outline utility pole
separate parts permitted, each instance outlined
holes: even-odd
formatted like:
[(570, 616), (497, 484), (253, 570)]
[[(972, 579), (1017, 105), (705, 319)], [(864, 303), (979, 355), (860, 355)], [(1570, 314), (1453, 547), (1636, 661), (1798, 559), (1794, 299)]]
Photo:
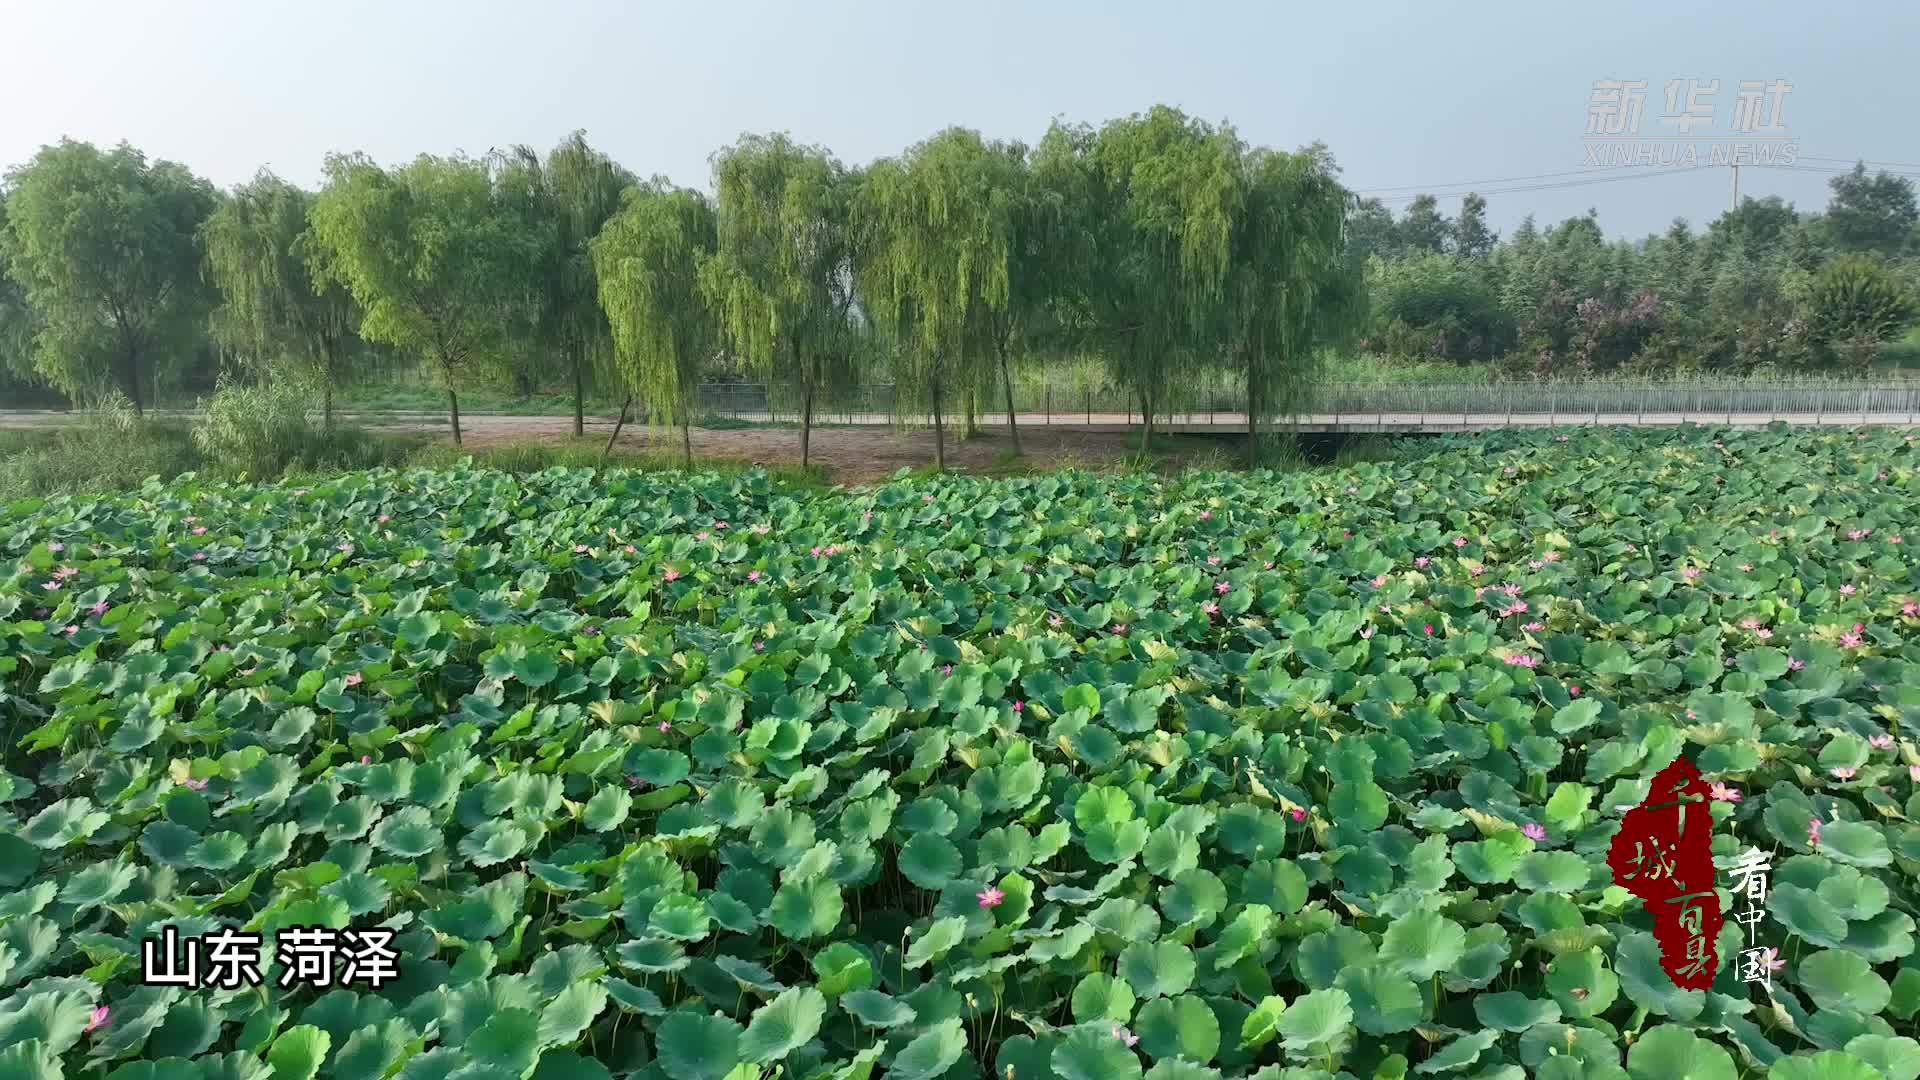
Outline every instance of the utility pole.
[(1738, 211), (1740, 198), (1739, 193), (1739, 163), (1736, 161), (1731, 163), (1732, 183), (1732, 189), (1730, 211)]

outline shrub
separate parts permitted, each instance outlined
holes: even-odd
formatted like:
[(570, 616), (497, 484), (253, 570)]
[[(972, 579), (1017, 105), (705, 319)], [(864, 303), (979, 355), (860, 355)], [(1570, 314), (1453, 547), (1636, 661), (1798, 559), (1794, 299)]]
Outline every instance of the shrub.
[(277, 476), (301, 458), (302, 452), (315, 442), (318, 433), (307, 418), (309, 390), (305, 384), (288, 378), (255, 385), (224, 382), (206, 405), (204, 415), (192, 431), (195, 447), (223, 470), (263, 479)]

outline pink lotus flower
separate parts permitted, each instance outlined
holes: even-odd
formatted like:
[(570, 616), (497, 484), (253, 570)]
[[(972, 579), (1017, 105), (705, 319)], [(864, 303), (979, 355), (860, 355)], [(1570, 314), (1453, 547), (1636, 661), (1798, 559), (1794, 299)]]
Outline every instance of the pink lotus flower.
[(950, 663), (943, 666), (942, 672), (943, 676), (950, 677), (954, 668)]
[(204, 552), (198, 552), (192, 557), (192, 561), (203, 562), (207, 560), (207, 554)]
[(1434, 628), (1432, 624), (1429, 623), (1424, 625), (1423, 629), (1425, 636), (1432, 636), (1434, 633)]
[(1020, 700), (1015, 700), (1012, 704), (1012, 711), (1018, 714), (1022, 713), (1024, 709), (1024, 701)]
[(55, 580), (43, 583), (42, 587), (44, 591), (52, 592), (60, 590), (62, 586), (59, 581)]
[(1112, 632), (1117, 635), (1124, 635), (1127, 631), (1127, 624), (1123, 623), (1115, 623), (1112, 628)]
[(370, 755), (363, 755), (360, 760), (361, 765), (370, 765), (372, 762)]
[(1909, 772), (1910, 780), (1920, 785), (1920, 765), (1909, 765)]
[(834, 557), (840, 552), (837, 546), (830, 546), (824, 549), (824, 555), (829, 558)]
[(69, 636), (71, 636), (77, 633), (80, 628), (76, 625), (69, 625), (64, 628), (64, 633)]
[(65, 544), (56, 542), (47, 544), (49, 552), (57, 554), (65, 551)]
[(1570, 695), (1573, 697), (1579, 697), (1582, 692), (1582, 688), (1577, 684), (1574, 684), (1569, 687)]
[(202, 536), (206, 534), (208, 530), (205, 526), (196, 526), (191, 530), (191, 534), (195, 536)]
[(765, 535), (769, 533), (771, 528), (770, 524), (765, 523), (762, 523), (751, 526), (751, 531), (758, 535)]
[(1361, 629), (1360, 636), (1363, 640), (1371, 638), (1375, 633), (1375, 628), (1371, 626), (1366, 626)]
[(1199, 519), (1203, 521), (1211, 520), (1212, 516), (1213, 516), (1211, 510), (1204, 510), (1199, 514)]
[(1840, 593), (1844, 596), (1851, 596), (1855, 594), (1857, 590), (1853, 584), (1849, 583), (1840, 587)]
[(930, 503), (934, 501), (934, 497), (930, 494), (925, 494), (923, 497), (923, 503)]
[(588, 553), (590, 549), (588, 545), (584, 544), (576, 544), (572, 549), (575, 554), (584, 554)]
[(628, 544), (623, 547), (623, 553), (631, 555), (637, 553), (637, 549), (632, 545)]
[(669, 567), (665, 569), (663, 576), (666, 582), (672, 582), (678, 580), (681, 575), (677, 568)]
[(701, 531), (695, 535), (696, 541), (703, 542), (707, 540), (709, 536), (709, 533), (705, 531)]
[(191, 790), (198, 791), (205, 790), (208, 786), (208, 781), (203, 779), (194, 779), (190, 778), (184, 781), (184, 786)]
[(584, 631), (585, 636), (598, 636), (600, 633), (600, 627), (597, 625), (589, 625)]
[(97, 617), (102, 616), (110, 609), (106, 601), (103, 600), (96, 603), (89, 609), (91, 614)]
[[(721, 531), (725, 531), (730, 527), (728, 522), (722, 520), (714, 523), (714, 528)], [(871, 514), (870, 512), (866, 515), (870, 518)]]
[(376, 524), (385, 524), (391, 522), (391, 516), (386, 514), (381, 514), (376, 519)]
[(1506, 658), (1506, 664), (1531, 669), (1537, 665), (1537, 659), (1529, 655), (1517, 654)]
[(102, 1005), (92, 1009), (89, 1021), (82, 1031), (89, 1033), (110, 1025), (110, 1007)]
[(348, 687), (352, 687), (360, 685), (363, 681), (363, 675), (358, 672), (348, 673), (344, 680), (344, 685)]
[(1889, 734), (1882, 733), (1869, 738), (1869, 744), (1872, 748), (1882, 750), (1891, 749), (1894, 744), (1894, 738)]
[(1422, 556), (1416, 558), (1414, 561), (1416, 568), (1424, 568), (1428, 566), (1431, 560), (1428, 557)]
[(1788, 667), (1790, 671), (1798, 671), (1804, 669), (1806, 665), (1805, 661), (1799, 658), (1790, 658), (1788, 662)]
[(1049, 626), (1056, 628), (1060, 627), (1063, 623), (1063, 618), (1059, 614), (1049, 615), (1048, 621)]
[(814, 557), (819, 557), (822, 553), (822, 547), (816, 546), (810, 549), (810, 554)]
[(1530, 560), (1529, 565), (1530, 569), (1538, 571), (1537, 570), (1544, 568), (1545, 563), (1541, 560)]
[(647, 786), (647, 782), (637, 776), (631, 775), (626, 775), (625, 780), (626, 784), (630, 790), (641, 790)]
[(1523, 625), (1522, 629), (1527, 632), (1532, 633), (1538, 633), (1545, 629), (1544, 624), (1537, 621), (1532, 621)]
[(1221, 561), (1219, 556), (1209, 556), (1206, 561), (1210, 566), (1218, 566)]
[(1201, 610), (1206, 614), (1210, 616), (1218, 612), (1218, 605), (1212, 601), (1206, 601), (1201, 606)]
[(1821, 821), (1816, 817), (1810, 820), (1808, 828), (1808, 842), (1810, 846), (1818, 847), (1821, 841)]
[(1384, 587), (1390, 578), (1386, 575), (1380, 575), (1373, 579), (1372, 584), (1376, 589)]
[(1231, 585), (1225, 580), (1216, 582), (1214, 590), (1217, 594), (1226, 595), (1231, 589)]
[(1779, 957), (1775, 947), (1766, 947), (1761, 950), (1756, 962), (1768, 972), (1778, 972), (1785, 968), (1787, 961)]
[(1139, 1036), (1133, 1034), (1126, 1028), (1119, 1026), (1114, 1026), (1112, 1030), (1113, 1035), (1131, 1049), (1139, 1042)]
[(1701, 569), (1689, 566), (1683, 570), (1683, 574), (1686, 579), (1691, 580), (1698, 579), (1701, 575)]
[(1266, 562), (1264, 565), (1264, 569), (1270, 571), (1273, 569), (1275, 564), (1272, 562)]
[(1744, 563), (1739, 565), (1738, 569), (1739, 569), (1743, 572), (1751, 572), (1753, 569), (1753, 565), (1749, 563)]
[(1756, 637), (1763, 641), (1769, 640), (1774, 636), (1774, 632), (1768, 628), (1762, 627), (1754, 631)]
[(1845, 647), (1852, 648), (1859, 647), (1862, 643), (1862, 637), (1857, 633), (1849, 632), (1843, 633), (1840, 637), (1840, 643)]
[(763, 641), (755, 641), (753, 646), (756, 652), (763, 653), (767, 644)]
[(1456, 549), (1465, 547), (1469, 541), (1464, 537), (1457, 537), (1451, 542)]
[(1901, 613), (1906, 616), (1913, 616), (1920, 615), (1920, 603), (1910, 600), (1903, 603)]
[(1902, 535), (1896, 535), (1889, 538), (1889, 544), (1899, 545), (1904, 543)]
[(337, 546), (337, 550), (344, 553), (351, 553), (354, 549), (352, 544), (344, 542)]
[(1856, 775), (1857, 769), (1853, 767), (1837, 767), (1829, 770), (1834, 777), (1841, 780), (1850, 780)]
[(1742, 795), (1738, 789), (1717, 782), (1710, 786), (1710, 795), (1713, 800), (1735, 803), (1741, 801)]
[(1847, 535), (1849, 540), (1856, 541), (1863, 539), (1868, 534), (1864, 531), (1860, 530), (1852, 530)]
[(1004, 902), (1005, 894), (1001, 889), (990, 887), (985, 890), (976, 894), (978, 902), (980, 908), (989, 909), (998, 907)]
[(1561, 553), (1557, 551), (1549, 551), (1545, 556), (1545, 561), (1552, 563), (1561, 561), (1562, 557)]
[(670, 721), (663, 721), (658, 726), (658, 730), (663, 734), (671, 732), (672, 728)]
[(1522, 828), (1523, 834), (1529, 839), (1536, 841), (1542, 841), (1546, 839), (1546, 830), (1542, 825), (1535, 823), (1527, 823)]
[(751, 570), (747, 576), (748, 581), (756, 583), (760, 581), (762, 577), (761, 571), (757, 570)]
[(1296, 807), (1289, 811), (1292, 820), (1297, 823), (1304, 822), (1307, 817), (1307, 809)]

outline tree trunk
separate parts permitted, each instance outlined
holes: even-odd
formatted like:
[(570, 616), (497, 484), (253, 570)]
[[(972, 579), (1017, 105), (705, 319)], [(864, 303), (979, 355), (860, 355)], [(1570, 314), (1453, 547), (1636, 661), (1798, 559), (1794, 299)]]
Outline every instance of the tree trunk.
[(323, 432), (332, 433), (334, 426), (334, 388), (330, 371), (323, 381)]
[(693, 466), (693, 459), (690, 438), (690, 418), (683, 414), (681, 425), (684, 467), (690, 471)]
[(1141, 445), (1140, 449), (1143, 456), (1149, 454), (1153, 427), (1153, 417), (1151, 396), (1144, 390), (1139, 390), (1138, 395), (1141, 405), (1143, 423)]
[(810, 439), (815, 389), (810, 379), (803, 387), (803, 399), (801, 441), (802, 469), (808, 468), (810, 460)]
[(975, 437), (978, 433), (975, 420), (976, 411), (975, 406), (976, 391), (970, 386), (965, 393), (964, 406), (965, 415), (964, 428), (964, 437), (968, 439)]
[(633, 398), (630, 394), (624, 402), (614, 429), (601, 455), (603, 460), (610, 454), (627, 420)]
[(943, 473), (945, 469), (944, 446), (944, 425), (941, 404), (940, 383), (937, 375), (931, 383), (934, 428), (936, 436), (936, 471)]
[(1013, 392), (1005, 350), (1002, 348), (999, 359), (1006, 399), (1008, 428), (1013, 453), (1017, 458), (1022, 452), (1017, 427)]
[(573, 369), (574, 385), (574, 405), (573, 432), (575, 438), (582, 438), (584, 434), (584, 351), (578, 344), (569, 342), (568, 349)]
[(457, 448), (462, 445), (462, 433), (458, 400), (456, 391), (449, 386), (448, 394), (453, 442)]
[(139, 374), (139, 352), (137, 346), (129, 348), (127, 355), (127, 368), (124, 382), (136, 413), (136, 418), (144, 419), (144, 407)]

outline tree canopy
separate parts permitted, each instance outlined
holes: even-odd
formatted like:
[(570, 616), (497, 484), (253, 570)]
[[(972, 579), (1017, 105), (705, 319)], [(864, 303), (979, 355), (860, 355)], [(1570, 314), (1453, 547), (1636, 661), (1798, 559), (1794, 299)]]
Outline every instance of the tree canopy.
[(9, 173), (6, 227), (0, 238), (8, 267), (35, 313), (34, 369), (71, 395), (110, 386), (124, 393), (143, 414), (149, 388), (166, 373), (165, 365), (201, 340), (211, 296), (203, 281), (198, 229), (217, 204), (213, 186), (173, 162), (149, 160), (125, 143), (105, 152), (87, 143), (63, 140)]

